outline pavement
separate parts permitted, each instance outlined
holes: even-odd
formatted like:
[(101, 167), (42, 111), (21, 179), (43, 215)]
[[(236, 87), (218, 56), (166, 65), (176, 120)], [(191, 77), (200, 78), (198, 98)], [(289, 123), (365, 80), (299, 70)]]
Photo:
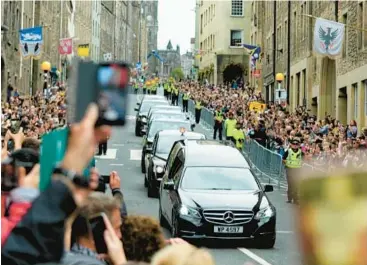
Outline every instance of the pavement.
[[(135, 119), (135, 115), (134, 108), (137, 101), (137, 95), (129, 95), (129, 99), (128, 120), (125, 126), (121, 128), (114, 128), (112, 136), (108, 143), (108, 150), (106, 156), (96, 157), (96, 164), (101, 174), (107, 174), (113, 170), (117, 171), (121, 179), (121, 186), (126, 202), (129, 215), (141, 215), (150, 216), (158, 219), (158, 199), (148, 198), (140, 167), (142, 141), (142, 137), (136, 137), (134, 133)], [(286, 199), (286, 195), (284, 190), (279, 190), (274, 187), (274, 192), (268, 194), (269, 198), (275, 206), (277, 211), (277, 237), (274, 249), (261, 250), (248, 245), (238, 246), (230, 244), (230, 242), (215, 242), (207, 246), (215, 259), (216, 264), (227, 265), (298, 265), (302, 264), (297, 238), (295, 231), (295, 212), (297, 206), (285, 203)], [(206, 129), (199, 125), (195, 129), (195, 131), (205, 133), (210, 140), (212, 135), (210, 130)], [(171, 236), (169, 231), (164, 230), (166, 237)]]

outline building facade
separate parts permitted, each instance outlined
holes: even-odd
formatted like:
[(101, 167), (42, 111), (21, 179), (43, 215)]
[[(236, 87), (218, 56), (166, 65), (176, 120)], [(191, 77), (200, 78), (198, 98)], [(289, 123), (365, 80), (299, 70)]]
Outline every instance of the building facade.
[(189, 79), (193, 78), (193, 67), (194, 63), (193, 54), (192, 52), (186, 52), (185, 54), (181, 55), (181, 65), (182, 69), (185, 79)]
[(180, 48), (177, 44), (176, 49), (173, 49), (173, 47), (171, 41), (169, 41), (167, 45), (166, 50), (159, 50), (158, 53), (163, 60), (163, 63), (160, 64), (161, 68), (160, 66), (159, 76), (164, 77), (169, 77), (173, 69), (181, 67), (181, 61)]
[[(288, 2), (284, 1), (270, 2), (254, 1), (255, 6), (252, 16), (257, 18), (257, 25), (252, 28), (253, 43), (261, 44), (263, 53), (262, 63), (262, 73), (263, 91), (269, 101), (274, 99), (274, 88), (277, 84), (274, 77), (276, 73), (284, 73), (285, 79), (281, 85), (288, 88), (290, 108), (294, 109), (298, 106), (304, 106), (321, 119), (325, 117), (325, 114), (335, 117), (343, 123), (347, 123), (351, 120), (356, 120), (360, 128), (367, 124), (367, 33), (348, 27), (348, 25), (358, 25), (362, 28), (367, 28), (367, 5), (365, 1), (338, 1), (338, 3), (325, 1), (292, 1), (290, 5), (290, 19), (288, 15)], [(340, 22), (346, 24), (342, 58), (334, 60), (313, 56), (313, 35), (315, 20), (301, 14), (306, 14)], [(290, 39), (290, 81), (288, 77), (288, 39)], [(263, 14), (273, 14), (273, 16), (263, 16)], [(288, 32), (288, 22), (292, 26)], [(288, 81), (290, 85), (286, 87)]]
[[(148, 56), (152, 51), (155, 51), (159, 49), (157, 48), (158, 42), (158, 0), (156, 1), (143, 1), (144, 5), (143, 5), (145, 16), (146, 21), (147, 41), (147, 52)], [(159, 60), (153, 56), (151, 56), (148, 60), (148, 73), (151, 74), (157, 74), (160, 70), (160, 66), (161, 64)]]
[(250, 16), (251, 12), (249, 7), (251, 3), (247, 1), (237, 0), (230, 1), (200, 1), (198, 11), (200, 15), (199, 20), (199, 33), (198, 42), (201, 55), (199, 61), (199, 74), (209, 80), (210, 83), (219, 84), (239, 79), (248, 80), (248, 65), (249, 59), (240, 45), (249, 43), (249, 35), (251, 29), (250, 22)]
[[(109, 54), (110, 53), (112, 54), (112, 58), (114, 58), (115, 54), (114, 53), (114, 48), (115, 22), (115, 2), (113, 1), (105, 0), (101, 0), (101, 23), (100, 46), (100, 59), (103, 60), (105, 54)], [(85, 2), (80, 2), (83, 3)]]
[(101, 0), (93, 0), (92, 3), (92, 15), (91, 34), (92, 32), (90, 47), (90, 57), (93, 61), (97, 62), (101, 59), (100, 49), (101, 19), (101, 15), (102, 9)]

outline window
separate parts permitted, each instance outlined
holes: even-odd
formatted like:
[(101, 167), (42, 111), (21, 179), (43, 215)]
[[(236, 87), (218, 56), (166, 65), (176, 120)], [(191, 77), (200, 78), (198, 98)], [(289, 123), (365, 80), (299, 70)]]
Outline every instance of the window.
[(232, 0), (231, 3), (231, 15), (234, 16), (243, 16), (243, 0)]
[[(358, 25), (363, 26), (363, 2), (360, 2), (358, 8)], [(364, 32), (362, 30), (358, 30), (357, 32), (358, 36), (358, 48), (359, 50), (363, 49), (363, 38)]]
[(213, 35), (213, 49), (215, 49), (215, 35)]
[(358, 117), (358, 87), (357, 83), (356, 83), (352, 85), (352, 89), (354, 94), (354, 118), (357, 119)]
[(230, 46), (238, 46), (242, 44), (242, 31), (240, 30), (231, 30), (231, 35)]
[[(345, 27), (345, 31), (344, 35), (343, 46), (342, 56), (345, 57), (347, 56), (347, 41), (348, 31), (348, 27)], [(348, 24), (348, 16), (346, 12), (343, 16), (343, 20), (342, 23), (346, 25)]]
[(303, 40), (305, 35), (304, 30), (304, 18), (303, 20), (304, 16), (303, 18), (304, 10), (304, 6), (305, 5), (301, 4), (300, 20), (300, 26), (301, 32), (300, 36), (301, 34), (301, 39)]
[(367, 117), (367, 79), (363, 81), (364, 85), (364, 102), (365, 114)]
[(293, 38), (291, 40), (293, 44), (293, 54), (297, 55), (296, 54), (297, 38), (297, 12), (294, 12), (292, 24), (293, 24)]
[(200, 25), (200, 32), (202, 35), (203, 27), (203, 14), (201, 14)]

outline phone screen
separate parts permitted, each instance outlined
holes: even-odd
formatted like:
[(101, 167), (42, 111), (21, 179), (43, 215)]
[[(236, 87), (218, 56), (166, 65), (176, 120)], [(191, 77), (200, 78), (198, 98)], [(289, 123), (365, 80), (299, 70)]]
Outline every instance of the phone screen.
[(129, 69), (126, 64), (118, 63), (113, 63), (109, 64), (99, 64), (97, 71), (98, 100), (97, 100), (99, 108), (99, 119), (96, 125), (124, 125), (127, 108), (128, 87), (129, 77)]
[(104, 254), (108, 252), (107, 246), (104, 239), (104, 233), (106, 229), (106, 228), (102, 214), (89, 220), (90, 225), (93, 237), (95, 243), (95, 247), (98, 254)]
[(300, 199), (299, 220), (300, 236), (304, 260), (306, 265), (322, 265), (326, 264), (341, 265), (358, 265), (367, 264), (367, 215), (366, 211), (367, 207), (367, 190), (366, 173), (348, 173), (344, 175), (339, 173), (331, 176), (316, 178), (312, 178), (302, 181), (300, 187)]

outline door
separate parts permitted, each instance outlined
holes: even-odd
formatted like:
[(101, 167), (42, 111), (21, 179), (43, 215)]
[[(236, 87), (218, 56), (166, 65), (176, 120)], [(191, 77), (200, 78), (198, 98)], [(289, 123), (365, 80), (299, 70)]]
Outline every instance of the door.
[(171, 224), (172, 222), (172, 216), (173, 210), (176, 205), (177, 208), (177, 202), (179, 201), (178, 194), (178, 187), (179, 179), (181, 175), (183, 167), (183, 163), (180, 154), (183, 151), (181, 150), (177, 156), (173, 163), (172, 169), (169, 176), (169, 179), (173, 180), (175, 184), (173, 190), (167, 190), (168, 194), (167, 206), (168, 220)]
[(163, 184), (168, 181), (171, 174), (173, 162), (174, 162), (181, 147), (181, 143), (176, 143), (172, 149), (167, 160), (165, 172), (161, 182), (160, 191), (160, 202), (163, 215), (168, 219), (170, 215), (167, 211), (169, 198), (169, 194), (168, 190), (163, 189)]

